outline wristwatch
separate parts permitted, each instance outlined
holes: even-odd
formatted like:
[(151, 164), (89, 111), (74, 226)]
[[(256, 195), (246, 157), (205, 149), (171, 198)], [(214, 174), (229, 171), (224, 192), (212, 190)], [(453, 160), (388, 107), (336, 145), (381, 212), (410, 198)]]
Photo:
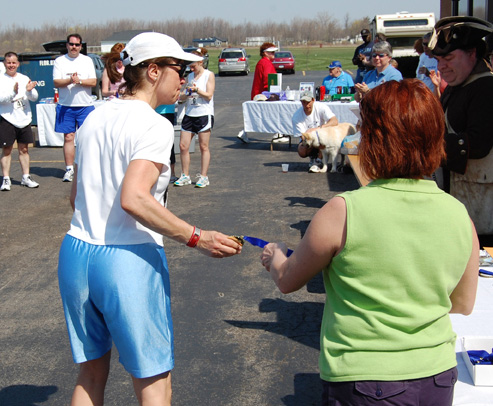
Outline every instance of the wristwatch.
[(83, 86), (82, 85), (82, 79), (79, 79), (79, 85)]

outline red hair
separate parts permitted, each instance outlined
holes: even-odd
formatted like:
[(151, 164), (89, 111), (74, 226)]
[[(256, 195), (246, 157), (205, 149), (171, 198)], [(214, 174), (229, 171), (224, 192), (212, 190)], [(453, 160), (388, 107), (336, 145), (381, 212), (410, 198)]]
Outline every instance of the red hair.
[(208, 53), (207, 49), (203, 47), (198, 47), (197, 50), (193, 51), (192, 50), (192, 54), (194, 54), (203, 57)]
[(443, 134), (445, 130), (444, 113), (438, 98), (433, 95), (423, 82), (417, 79), (406, 79), (401, 81), (389, 81), (374, 88), (365, 96), (360, 105), (362, 120), (359, 152), (362, 169), (369, 178), (374, 179), (406, 178), (417, 179), (429, 176), (438, 168), (445, 157), (444, 142)]
[(270, 42), (265, 42), (261, 45), (260, 50), (260, 56), (262, 57), (265, 50), (272, 47), (276, 47), (275, 44), (274, 44)]

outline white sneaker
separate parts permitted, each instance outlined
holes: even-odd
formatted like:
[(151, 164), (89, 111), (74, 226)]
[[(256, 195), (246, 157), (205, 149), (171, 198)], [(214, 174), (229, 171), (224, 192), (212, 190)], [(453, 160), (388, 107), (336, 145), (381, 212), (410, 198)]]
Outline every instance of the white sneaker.
[(203, 176), (200, 174), (199, 174), (196, 176), (200, 179), (196, 182), (195, 187), (203, 188), (209, 185), (210, 184), (209, 180), (207, 176)]
[(26, 175), (28, 176), (23, 177), (21, 181), (21, 185), (30, 188), (35, 188), (39, 187), (39, 183), (33, 180), (32, 179), (30, 175)]
[(289, 136), (278, 133), (273, 137), (272, 142), (275, 143), (285, 143), (289, 142)]
[(312, 173), (319, 173), (321, 170), (319, 166), (317, 165), (313, 165), (309, 168), (309, 172)]
[(242, 130), (238, 133), (237, 137), (244, 143), (249, 143), (250, 141), (248, 137), (246, 132), (243, 130)]
[(10, 191), (11, 189), (11, 183), (10, 178), (3, 178), (3, 180), (2, 184), (0, 188), (0, 191)]
[(72, 169), (67, 169), (62, 179), (63, 182), (72, 182), (73, 180), (74, 174), (74, 170)]
[(174, 182), (175, 187), (176, 186), (180, 186), (191, 185), (191, 181), (190, 176), (188, 176), (182, 173), (179, 179)]

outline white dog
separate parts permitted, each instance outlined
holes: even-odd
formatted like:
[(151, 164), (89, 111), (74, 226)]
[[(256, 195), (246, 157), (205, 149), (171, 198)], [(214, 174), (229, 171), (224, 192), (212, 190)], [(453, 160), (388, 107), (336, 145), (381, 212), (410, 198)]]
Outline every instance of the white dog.
[(341, 144), (343, 140), (347, 135), (351, 135), (356, 133), (356, 129), (355, 126), (349, 123), (340, 123), (336, 126), (325, 127), (321, 129), (301, 134), (303, 143), (307, 146), (317, 148), (321, 150), (323, 157), (323, 166), (320, 172), (325, 173), (327, 169), (328, 158), (330, 154), (332, 167), (330, 172), (337, 172), (337, 158), (340, 153)]

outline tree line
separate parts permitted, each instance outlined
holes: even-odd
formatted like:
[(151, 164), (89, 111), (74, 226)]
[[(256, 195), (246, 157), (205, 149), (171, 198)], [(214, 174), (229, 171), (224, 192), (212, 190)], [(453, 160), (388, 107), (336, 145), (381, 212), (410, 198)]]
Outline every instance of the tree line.
[(39, 28), (29, 28), (13, 24), (0, 30), (0, 56), (11, 50), (18, 53), (25, 52), (40, 52), (44, 51), (42, 44), (48, 42), (59, 40), (64, 40), (69, 33), (78, 32), (89, 46), (99, 45), (101, 41), (117, 32), (129, 30), (147, 30), (165, 33), (173, 37), (182, 45), (191, 45), (194, 38), (216, 37), (227, 40), (230, 45), (240, 45), (249, 37), (271, 37), (285, 45), (328, 43), (340, 38), (357, 36), (362, 28), (368, 28), (370, 21), (368, 17), (352, 20), (346, 15), (343, 21), (339, 21), (327, 12), (320, 12), (313, 19), (295, 18), (288, 22), (267, 22), (257, 23), (247, 22), (239, 24), (233, 24), (223, 19), (208, 17), (192, 20), (177, 19), (162, 21), (139, 21), (128, 19), (114, 20), (98, 24), (75, 24), (68, 22), (63, 22), (43, 25)]

